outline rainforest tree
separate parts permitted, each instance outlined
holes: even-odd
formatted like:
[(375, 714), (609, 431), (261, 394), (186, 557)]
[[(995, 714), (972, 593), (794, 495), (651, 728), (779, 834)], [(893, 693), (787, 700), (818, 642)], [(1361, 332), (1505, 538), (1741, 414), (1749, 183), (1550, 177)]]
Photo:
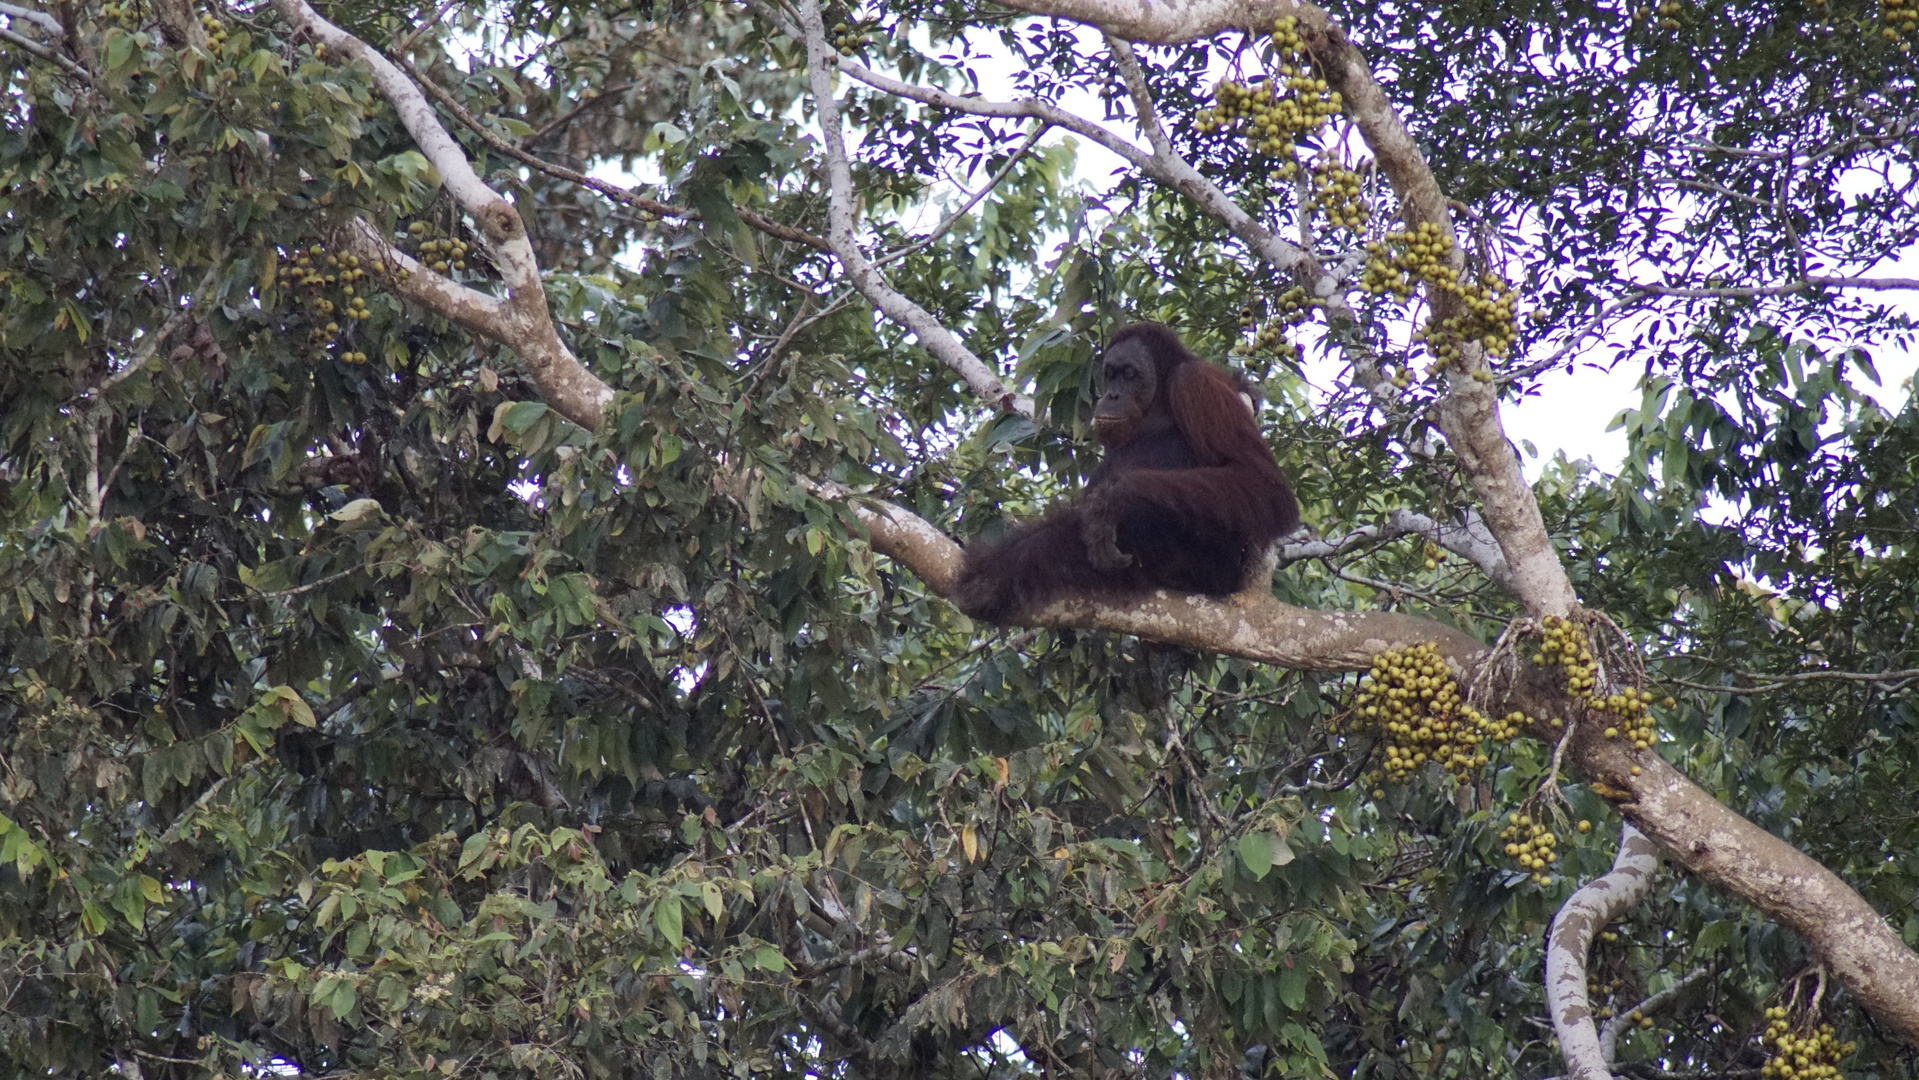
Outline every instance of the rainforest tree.
[[(1919, 1035), (1918, 776), (1919, 413), (1874, 364), (1906, 341), (1912, 281), (1889, 269), (1919, 238), (1911, 1), (1307, 4), (1291, 0), (721, 3), (424, 5), (7, 0), (0, 15), (0, 943), (0, 1059), (8, 1076), (729, 1076), (1910, 1076)], [(995, 631), (949, 606), (960, 546), (1076, 491), (1093, 465), (1091, 360), (1112, 329), (1143, 318), (1246, 373), (1310, 527), (1279, 546), (1270, 591), (1118, 604), (1069, 597)], [(1612, 403), (1630, 450), (1617, 476), (1556, 458), (1527, 480), (1499, 413), (1575, 363), (1641, 372), (1638, 398)]]

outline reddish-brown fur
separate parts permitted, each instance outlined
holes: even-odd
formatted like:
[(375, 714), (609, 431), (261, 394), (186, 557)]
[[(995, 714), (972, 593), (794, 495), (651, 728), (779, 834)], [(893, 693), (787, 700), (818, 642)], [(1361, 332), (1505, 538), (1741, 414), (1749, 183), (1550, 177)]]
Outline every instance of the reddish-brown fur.
[[(1038, 521), (1020, 525), (999, 541), (971, 543), (953, 601), (972, 617), (999, 622), (1064, 596), (1086, 594), (1110, 598), (1137, 597), (1158, 588), (1223, 596), (1240, 589), (1251, 566), (1274, 541), (1298, 527), (1297, 501), (1242, 396), (1241, 381), (1195, 356), (1163, 325), (1142, 322), (1119, 331), (1108, 345), (1107, 358), (1124, 348), (1149, 355), (1158, 375), (1156, 393), (1146, 414), (1102, 430), (1107, 453), (1079, 501), (1057, 508)], [(1086, 541), (1088, 530), (1116, 535), (1118, 550), (1131, 564), (1114, 567), (1097, 566)]]

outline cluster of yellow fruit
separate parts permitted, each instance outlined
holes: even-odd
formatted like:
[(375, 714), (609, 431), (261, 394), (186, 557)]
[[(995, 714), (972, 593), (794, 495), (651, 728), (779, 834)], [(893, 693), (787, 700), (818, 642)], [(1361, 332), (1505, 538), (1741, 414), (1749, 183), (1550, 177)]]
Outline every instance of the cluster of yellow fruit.
[[(1432, 760), (1462, 781), (1489, 760), (1479, 747), (1486, 738), (1507, 741), (1519, 731), (1507, 721), (1489, 719), (1465, 703), (1443, 657), (1431, 642), (1378, 653), (1368, 675), (1362, 678), (1352, 714), (1354, 728), (1376, 731), (1384, 739), (1383, 761), (1378, 774), (1391, 781), (1405, 781), (1419, 767)], [(1375, 790), (1374, 797), (1383, 797), (1383, 791)]]
[[(1592, 705), (1600, 712), (1616, 717), (1618, 722), (1606, 728), (1603, 735), (1608, 738), (1624, 737), (1632, 743), (1635, 749), (1646, 750), (1657, 741), (1657, 727), (1649, 709), (1654, 695), (1648, 690), (1628, 688), (1622, 692), (1591, 700)], [(1666, 704), (1669, 709), (1675, 703), (1668, 697)]]
[(1530, 658), (1535, 666), (1558, 664), (1563, 668), (1568, 682), (1568, 693), (1577, 698), (1589, 699), (1597, 680), (1597, 671), (1589, 639), (1584, 627), (1570, 620), (1556, 616), (1547, 616), (1544, 620), (1539, 650)]
[(1316, 159), (1312, 168), (1314, 192), (1311, 205), (1325, 213), (1328, 223), (1335, 228), (1343, 227), (1358, 232), (1370, 220), (1370, 208), (1362, 193), (1362, 182), (1358, 173), (1344, 166), (1329, 153)]
[(1888, 40), (1899, 43), (1902, 50), (1910, 51), (1910, 43), (1905, 37), (1919, 30), (1919, 0), (1883, 0), (1885, 25), (1883, 33)]
[(1248, 85), (1225, 79), (1214, 88), (1214, 107), (1197, 112), (1194, 127), (1204, 135), (1244, 125), (1244, 138), (1251, 149), (1284, 159), (1272, 173), (1275, 181), (1292, 177), (1298, 168), (1293, 157), (1298, 137), (1318, 133), (1330, 117), (1342, 111), (1341, 94), (1330, 90), (1326, 81), (1311, 75), (1311, 61), (1297, 32), (1297, 17), (1287, 16), (1278, 20), (1271, 37), (1278, 61), (1278, 74), (1276, 78), (1257, 77)]
[(200, 17), (201, 24), (207, 35), (209, 51), (218, 52), (229, 36), (225, 27), (218, 19), (211, 15), (203, 13)]
[(1389, 294), (1402, 301), (1411, 298), (1418, 281), (1429, 276), (1439, 268), (1445, 267), (1451, 251), (1451, 243), (1434, 222), (1422, 222), (1413, 228), (1389, 233), (1382, 240), (1369, 242), (1366, 246), (1369, 256), (1359, 284), (1371, 295)]
[(1768, 1025), (1760, 1040), (1772, 1053), (1760, 1070), (1766, 1080), (1825, 1080), (1841, 1075), (1837, 1064), (1856, 1050), (1856, 1043), (1838, 1041), (1830, 1024), (1821, 1025), (1811, 1034), (1794, 1034), (1787, 1008), (1776, 1006), (1766, 1009)]
[[(1609, 981), (1604, 981), (1589, 972), (1588, 984), (1587, 988), (1589, 1000), (1599, 1000), (1621, 989), (1625, 981), (1617, 976)], [(1611, 1010), (1607, 1010), (1608, 1016)]]
[(1276, 317), (1262, 324), (1256, 311), (1250, 308), (1241, 316), (1241, 328), (1254, 331), (1251, 341), (1242, 340), (1235, 343), (1231, 351), (1235, 354), (1242, 355), (1268, 350), (1287, 360), (1296, 359), (1299, 354), (1299, 347), (1287, 337), (1287, 330), (1308, 320), (1315, 308), (1323, 306), (1323, 302), (1310, 298), (1304, 288), (1295, 286), (1280, 294), (1275, 301)]
[(865, 24), (839, 21), (832, 28), (832, 43), (842, 56), (851, 57), (869, 44), (869, 35)]
[(426, 239), (430, 227), (424, 222), (417, 220), (408, 226), (408, 233), (419, 242), (418, 253), (421, 262), (440, 274), (467, 269), (466, 257), (470, 250), (468, 243), (456, 238), (438, 238)]
[(1681, 25), (1677, 17), (1682, 9), (1680, 0), (1662, 0), (1658, 7), (1658, 13), (1661, 17), (1659, 24), (1662, 29), (1669, 31), (1677, 31)]
[(1556, 847), (1559, 838), (1541, 821), (1535, 821), (1528, 815), (1514, 812), (1508, 814), (1507, 825), (1501, 832), (1501, 839), (1505, 840), (1504, 853), (1523, 869), (1531, 873), (1534, 882), (1542, 886), (1551, 883), (1550, 867), (1557, 861)]
[[(1559, 664), (1566, 673), (1569, 695), (1583, 700), (1596, 712), (1614, 719), (1602, 733), (1608, 739), (1624, 737), (1638, 750), (1647, 750), (1657, 741), (1657, 725), (1650, 711), (1655, 694), (1642, 688), (1628, 688), (1602, 697), (1596, 694), (1597, 672), (1590, 646), (1590, 640), (1584, 628), (1569, 620), (1550, 615), (1545, 619), (1540, 649), (1532, 658), (1534, 665)], [(1673, 708), (1677, 703), (1670, 696), (1663, 701), (1666, 708)]]
[[(277, 277), (279, 285), (301, 291), (300, 299), (313, 319), (314, 327), (309, 336), (309, 342), (321, 351), (335, 342), (342, 329), (335, 316), (353, 320), (369, 320), (372, 314), (362, 293), (366, 286), (358, 285), (369, 273), (356, 255), (338, 256), (328, 253), (324, 246), (315, 244), (304, 250), (296, 249), (278, 269)], [(351, 353), (341, 357), (348, 362), (365, 362), (364, 354)], [(371, 268), (372, 273), (384, 273), (384, 265), (376, 262)]]
[[(1419, 280), (1429, 283), (1435, 291), (1455, 297), (1463, 309), (1460, 313), (1434, 322), (1414, 337), (1426, 343), (1436, 360), (1426, 375), (1430, 376), (1459, 363), (1461, 345), (1476, 341), (1492, 358), (1508, 354), (1517, 335), (1516, 292), (1500, 276), (1489, 274), (1474, 282), (1463, 281), (1449, 263), (1453, 248), (1450, 239), (1435, 222), (1420, 222), (1412, 228), (1391, 233), (1381, 240), (1367, 243), (1369, 258), (1359, 284), (1371, 295), (1390, 295), (1401, 302), (1410, 298)], [(1475, 379), (1490, 381), (1491, 373), (1483, 368), (1474, 371)]]
[(101, 18), (119, 23), (121, 26), (131, 29), (139, 24), (139, 8), (135, 0), (125, 0), (125, 2), (107, 2), (100, 7)]
[[(1454, 294), (1465, 308), (1462, 312), (1439, 321), (1436, 334), (1429, 328), (1427, 338), (1435, 357), (1434, 372), (1458, 365), (1461, 359), (1461, 344), (1477, 342), (1489, 357), (1502, 357), (1509, 353), (1517, 335), (1516, 305), (1517, 293), (1498, 275), (1484, 275), (1479, 282), (1460, 284), (1448, 266), (1433, 283), (1437, 289)], [(1482, 367), (1473, 373), (1481, 381), (1490, 381), (1491, 373)]]

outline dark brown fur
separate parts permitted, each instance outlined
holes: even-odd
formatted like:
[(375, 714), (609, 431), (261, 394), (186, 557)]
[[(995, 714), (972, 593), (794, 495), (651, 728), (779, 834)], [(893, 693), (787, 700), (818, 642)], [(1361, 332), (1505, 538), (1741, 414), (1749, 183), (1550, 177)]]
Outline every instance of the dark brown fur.
[[(1157, 588), (1224, 596), (1240, 589), (1249, 569), (1275, 540), (1298, 527), (1297, 500), (1241, 395), (1241, 382), (1188, 351), (1170, 329), (1155, 323), (1139, 323), (1117, 332), (1107, 348), (1107, 359), (1122, 349), (1149, 355), (1159, 378), (1150, 408), (1141, 417), (1101, 429), (1107, 452), (1079, 501), (1055, 509), (1040, 520), (1018, 526), (1000, 540), (970, 543), (953, 602), (972, 617), (1000, 623), (1066, 595), (1136, 598)], [(1103, 529), (1115, 537), (1124, 566), (1088, 550), (1087, 535)]]

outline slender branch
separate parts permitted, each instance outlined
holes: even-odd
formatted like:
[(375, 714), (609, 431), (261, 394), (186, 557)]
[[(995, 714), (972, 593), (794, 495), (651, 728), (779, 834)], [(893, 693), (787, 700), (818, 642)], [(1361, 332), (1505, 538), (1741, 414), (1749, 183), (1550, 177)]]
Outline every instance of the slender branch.
[(162, 345), (188, 321), (194, 309), (204, 298), (218, 281), (223, 268), (217, 261), (208, 270), (195, 290), (162, 324), (158, 329), (142, 339), (122, 366), (82, 396), (84, 401), (99, 402), (112, 390), (133, 375), (145, 369)]
[(8, 41), (27, 52), (39, 58), (55, 64), (64, 70), (92, 85), (92, 74), (73, 60), (47, 46), (32, 40), (9, 28), (0, 28), (0, 40)]
[(7, 3), (0, 3), (0, 16), (26, 21), (57, 37), (64, 32), (60, 22), (50, 14)]
[(1386, 522), (1358, 527), (1338, 537), (1312, 539), (1281, 544), (1277, 552), (1278, 564), (1285, 565), (1309, 559), (1330, 559), (1362, 547), (1377, 546), (1408, 535), (1422, 536), (1444, 549), (1472, 561), (1488, 578), (1503, 588), (1510, 588), (1510, 571), (1499, 548), (1477, 513), (1468, 508), (1463, 524), (1442, 523), (1422, 514), (1401, 508), (1389, 512)]
[(1808, 682), (1823, 681), (1861, 682), (1887, 689), (1897, 689), (1907, 681), (1919, 679), (1919, 669), (1901, 669), (1883, 672), (1816, 671), (1779, 675), (1766, 675), (1740, 670), (1732, 671), (1739, 677), (1765, 681), (1753, 686), (1735, 686), (1697, 682), (1677, 678), (1661, 680), (1690, 688), (1704, 691), (1740, 695), (1764, 693)]
[(391, 45), (389, 50), (393, 56), (405, 62), (405, 58), (419, 38), (430, 30), (443, 25), (446, 15), (460, 0), (443, 0), (431, 19), (423, 21), (408, 34)]
[[(453, 96), (421, 73), (410, 62), (402, 60), (407, 70), (430, 96), (493, 149), (550, 176), (585, 187), (615, 201), (664, 217), (699, 219), (702, 215), (696, 210), (655, 200), (608, 182), (542, 159), (507, 140), (482, 123)], [(738, 216), (751, 227), (779, 239), (800, 243), (830, 254), (832, 249), (825, 240), (799, 229), (776, 222), (744, 207), (734, 207)]]
[(1750, 298), (1785, 295), (1826, 288), (1845, 288), (1878, 291), (1901, 290), (1919, 290), (1919, 278), (1888, 278), (1812, 275), (1778, 285), (1739, 288), (1733, 287), (1691, 288), (1635, 283), (1628, 287), (1648, 295), (1688, 298)]
[(1556, 366), (1577, 349), (1590, 337), (1604, 329), (1605, 324), (1620, 313), (1647, 302), (1650, 298), (1646, 293), (1635, 293), (1603, 305), (1600, 311), (1591, 316), (1557, 351), (1545, 359), (1499, 374), (1497, 381), (1504, 384), (1525, 378)]
[(1158, 117), (1144, 73), (1128, 41), (1108, 31), (1104, 35), (1110, 54), (1119, 70), (1135, 106), (1138, 124), (1147, 137), (1157, 159), (1171, 159), (1175, 153), (1171, 141)]
[(639, 85), (637, 81), (629, 81), (604, 88), (601, 92), (589, 97), (567, 112), (543, 125), (527, 136), (527, 144), (536, 144), (554, 131), (567, 124), (586, 111), (621, 94)]
[(999, 186), (1051, 127), (1042, 121), (1010, 156), (1004, 164), (977, 192), (970, 195), (963, 204), (952, 212), (930, 233), (909, 245), (874, 260), (873, 266), (880, 267), (907, 256), (935, 242), (949, 231), (988, 194)]
[(1604, 1060), (1610, 1064), (1615, 1060), (1617, 1038), (1628, 1024), (1635, 1022), (1634, 1016), (1649, 1016), (1668, 1007), (1693, 985), (1711, 973), (1711, 968), (1701, 967), (1693, 970), (1672, 985), (1649, 996), (1633, 1008), (1617, 1011), (1606, 1023), (1600, 1033), (1600, 1045)]
[(932, 314), (888, 284), (858, 246), (854, 230), (853, 185), (832, 78), (841, 58), (828, 42), (818, 0), (802, 0), (799, 19), (808, 58), (808, 75), (816, 106), (830, 191), (828, 240), (847, 273), (848, 281), (883, 314), (915, 335), (926, 350), (958, 374), (981, 398), (1000, 407), (1030, 415), (1034, 407), (1031, 398), (1010, 392), (995, 373)]
[(1738, 192), (1719, 184), (1683, 178), (1672, 181), (1674, 186), (1681, 189), (1694, 190), (1717, 195), (1754, 206), (1773, 207), (1773, 201)]

